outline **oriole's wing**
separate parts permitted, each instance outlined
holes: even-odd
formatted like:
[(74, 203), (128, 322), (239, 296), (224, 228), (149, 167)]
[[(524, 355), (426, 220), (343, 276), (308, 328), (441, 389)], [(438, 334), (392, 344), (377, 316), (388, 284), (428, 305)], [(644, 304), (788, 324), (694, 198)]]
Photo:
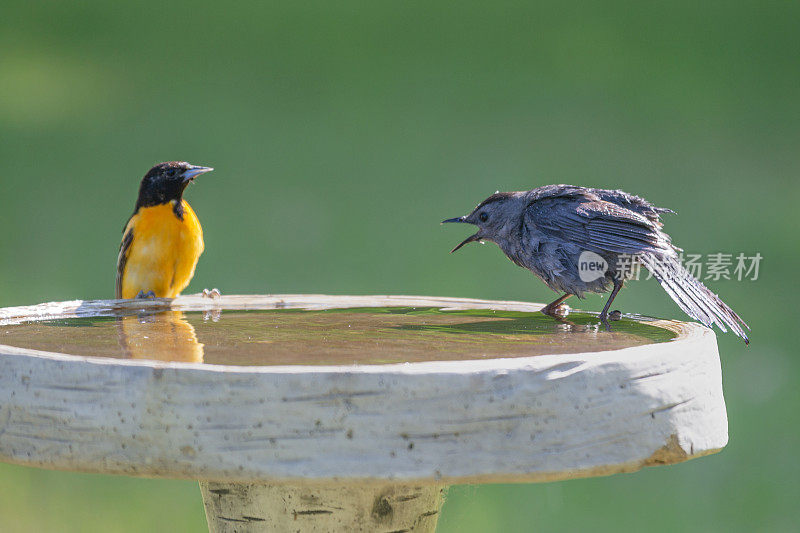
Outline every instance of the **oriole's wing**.
[(660, 222), (619, 205), (602, 199), (592, 193), (585, 195), (549, 195), (531, 202), (525, 211), (525, 223), (552, 237), (575, 243), (583, 248), (597, 253), (636, 254), (644, 252), (670, 253), (674, 250), (671, 246), (669, 236), (660, 231)]
[(133, 230), (133, 216), (131, 218), (126, 226), (120, 246), (117, 263), (115, 291), (115, 298), (122, 298), (122, 285), (124, 272), (134, 235)]

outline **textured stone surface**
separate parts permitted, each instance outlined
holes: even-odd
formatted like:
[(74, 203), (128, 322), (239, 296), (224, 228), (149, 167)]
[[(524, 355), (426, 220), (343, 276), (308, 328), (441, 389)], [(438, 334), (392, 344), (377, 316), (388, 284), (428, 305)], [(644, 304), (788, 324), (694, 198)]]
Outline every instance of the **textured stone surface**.
[[(355, 367), (235, 367), (78, 357), (0, 346), (0, 461), (58, 469), (252, 483), (425, 484), (544, 481), (635, 470), (643, 466), (676, 462), (718, 451), (727, 443), (727, 424), (715, 336), (700, 325), (669, 322), (680, 334), (675, 341), (621, 350), (583, 354)], [(226, 296), (214, 301), (189, 295), (171, 302), (175, 309), (273, 308), (291, 302), (307, 303), (320, 308), (344, 306), (426, 305), (536, 310), (539, 304), (411, 297)], [(61, 317), (91, 314), (121, 306), (164, 306), (165, 301), (141, 302), (58, 302), (41, 306), (0, 310), (0, 322), (30, 317)]]
[(358, 486), (268, 485), (235, 483), (200, 482), (209, 528), (212, 533), (226, 533), (256, 531), (292, 531), (315, 532), (344, 531), (385, 532), (434, 532), (446, 489), (436, 485), (412, 485)]

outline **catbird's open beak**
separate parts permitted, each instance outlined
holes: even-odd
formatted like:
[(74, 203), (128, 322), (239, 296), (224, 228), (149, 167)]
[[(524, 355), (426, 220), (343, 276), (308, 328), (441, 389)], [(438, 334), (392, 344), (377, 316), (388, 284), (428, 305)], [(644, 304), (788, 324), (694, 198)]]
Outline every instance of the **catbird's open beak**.
[(477, 232), (476, 234), (472, 235), (464, 240), (454, 248), (452, 249), (450, 253), (452, 253), (458, 250), (465, 245), (472, 242), (479, 241), (480, 239), (479, 235)]
[(203, 174), (215, 170), (210, 167), (197, 166), (193, 166), (183, 172), (182, 176), (184, 185), (187, 184), (200, 174)]
[[(477, 233), (462, 241), (461, 243), (451, 250), (450, 254), (451, 253), (455, 252), (466, 244), (480, 240), (479, 233)], [(444, 220), (441, 224), (448, 223), (468, 223), (466, 219), (468, 216), (458, 217)]]

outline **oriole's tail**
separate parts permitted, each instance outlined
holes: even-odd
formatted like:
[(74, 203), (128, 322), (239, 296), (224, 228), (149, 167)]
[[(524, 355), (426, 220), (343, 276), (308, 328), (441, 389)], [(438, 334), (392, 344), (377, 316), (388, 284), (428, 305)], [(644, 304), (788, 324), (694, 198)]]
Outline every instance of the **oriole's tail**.
[(639, 256), (640, 261), (654, 276), (665, 290), (686, 314), (711, 328), (715, 323), (723, 332), (727, 331), (726, 326), (749, 345), (749, 340), (743, 328), (751, 329), (742, 319), (714, 293), (688, 272), (680, 263), (676, 257), (644, 253)]

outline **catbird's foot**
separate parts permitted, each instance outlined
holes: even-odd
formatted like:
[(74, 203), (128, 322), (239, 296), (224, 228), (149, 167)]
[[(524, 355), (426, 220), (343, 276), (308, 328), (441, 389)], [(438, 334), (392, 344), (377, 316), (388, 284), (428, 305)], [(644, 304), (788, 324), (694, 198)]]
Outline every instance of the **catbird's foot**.
[(541, 309), (541, 312), (546, 315), (556, 318), (563, 318), (569, 315), (571, 308), (567, 304), (561, 303), (554, 306), (548, 305)]
[(146, 292), (142, 290), (136, 295), (135, 299), (152, 299), (156, 298), (156, 294), (151, 290)]
[(608, 319), (610, 321), (618, 321), (621, 319), (622, 315), (621, 311), (617, 310), (615, 310), (610, 313), (609, 312)]
[(208, 298), (216, 299), (220, 298), (221, 294), (219, 290), (216, 288), (214, 288), (210, 290), (206, 288), (202, 292), (202, 296)]
[(607, 313), (602, 311), (598, 317), (601, 322), (603, 325), (606, 331), (610, 332), (611, 331), (611, 327), (609, 323), (609, 318)]

